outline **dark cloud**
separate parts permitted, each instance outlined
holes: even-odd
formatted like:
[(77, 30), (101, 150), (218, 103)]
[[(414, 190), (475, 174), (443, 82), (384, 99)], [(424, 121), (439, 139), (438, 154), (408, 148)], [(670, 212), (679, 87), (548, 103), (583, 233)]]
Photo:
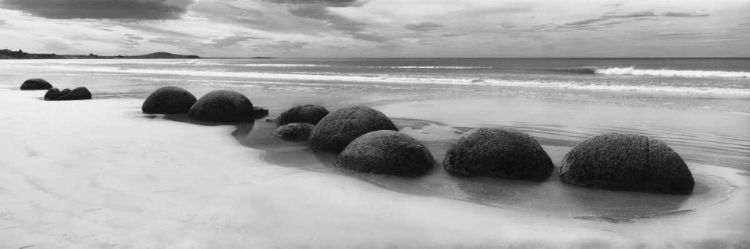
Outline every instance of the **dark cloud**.
[(196, 1), (194, 0), (0, 0), (0, 7), (10, 9), (19, 10), (37, 16), (54, 19), (130, 19), (143, 20), (166, 19), (177, 19), (187, 12), (187, 8)]
[(121, 42), (120, 47), (128, 49), (131, 49), (141, 44), (141, 41), (144, 40), (143, 37), (133, 34), (125, 34), (124, 37)]
[(700, 13), (682, 12), (665, 12), (667, 13), (663, 13), (662, 16), (673, 17), (705, 17), (710, 16), (709, 14), (705, 13)]
[(331, 7), (359, 7), (365, 4), (367, 1), (359, 0), (266, 0), (264, 1), (282, 4), (299, 5), (315, 5)]
[(640, 20), (647, 17), (652, 17), (656, 16), (653, 11), (639, 11), (641, 12), (636, 12), (624, 14), (617, 14), (610, 12), (607, 13), (598, 18), (587, 19), (583, 20), (566, 23), (555, 27), (551, 28), (551, 30), (567, 30), (590, 29), (594, 29), (628, 22), (634, 20)]
[(433, 21), (413, 21), (415, 22), (410, 22), (405, 25), (405, 28), (414, 31), (421, 31), (421, 32), (434, 30), (442, 27), (445, 26), (441, 24)]
[(614, 14), (603, 15), (602, 17), (605, 18), (627, 18), (646, 17), (655, 16), (655, 15), (653, 11), (642, 11), (640, 12), (636, 12), (625, 14), (618, 15)]
[(303, 4), (301, 5), (292, 5), (288, 6), (288, 12), (295, 16), (308, 19), (318, 20), (324, 22), (326, 27), (335, 30), (341, 31), (355, 39), (377, 42), (383, 42), (389, 40), (389, 39), (366, 30), (367, 23), (351, 19), (341, 15), (332, 12), (325, 6), (313, 4)]

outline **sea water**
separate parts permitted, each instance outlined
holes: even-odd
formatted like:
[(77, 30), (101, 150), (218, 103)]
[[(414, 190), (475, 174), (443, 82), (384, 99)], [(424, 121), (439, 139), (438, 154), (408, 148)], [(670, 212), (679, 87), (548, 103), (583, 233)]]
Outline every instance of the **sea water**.
[(696, 209), (720, 203), (737, 193), (735, 184), (710, 173), (725, 168), (739, 170), (746, 184), (750, 167), (750, 59), (511, 59), (201, 59), (157, 60), (14, 60), (0, 61), (0, 73), (6, 77), (2, 87), (15, 88), (26, 78), (43, 77), (59, 87), (87, 86), (97, 98), (144, 98), (158, 87), (170, 85), (186, 88), (198, 96), (215, 89), (232, 89), (246, 94), (256, 106), (270, 107), (272, 116), (296, 104), (322, 104), (333, 110), (347, 105), (369, 105), (391, 116), (402, 131), (427, 144), (439, 165), (449, 144), (469, 129), (482, 126), (506, 126), (528, 132), (540, 142), (557, 166), (565, 153), (583, 139), (607, 132), (626, 132), (647, 135), (663, 141), (680, 153), (694, 172), (697, 183), (693, 197), (587, 190), (563, 184), (555, 177), (545, 183), (534, 183), (477, 178), (457, 178), (435, 169), (425, 177), (413, 179), (350, 173), (332, 167), (332, 155), (310, 153), (302, 144), (290, 144), (268, 136), (273, 126), (262, 121), (250, 126), (240, 126), (234, 136), (245, 146), (268, 151), (264, 159), (278, 165), (328, 173), (347, 174), (401, 193), (449, 198), (493, 206), (533, 210), (537, 212), (613, 222), (625, 222)]

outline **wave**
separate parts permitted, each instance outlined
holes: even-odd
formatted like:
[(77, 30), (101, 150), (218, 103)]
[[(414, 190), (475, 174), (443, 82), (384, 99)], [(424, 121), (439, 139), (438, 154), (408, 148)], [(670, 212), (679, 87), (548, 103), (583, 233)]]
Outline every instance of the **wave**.
[(556, 71), (572, 73), (589, 74), (614, 75), (624, 75), (647, 76), (670, 77), (701, 78), (746, 78), (750, 77), (750, 72), (736, 71), (716, 71), (694, 70), (683, 70), (661, 69), (638, 69), (634, 67), (615, 67), (607, 68), (585, 67), (578, 68), (564, 68), (554, 69)]
[(490, 78), (446, 77), (433, 77), (381, 74), (332, 73), (334, 72), (320, 73), (296, 72), (292, 73), (277, 72), (241, 72), (183, 69), (143, 69), (102, 66), (98, 67), (92, 67), (48, 65), (49, 66), (34, 66), (29, 68), (44, 68), (68, 72), (73, 71), (88, 75), (108, 73), (115, 75), (129, 74), (134, 76), (143, 75), (172, 75), (217, 78), (225, 78), (248, 79), (287, 82), (318, 82), (326, 84), (357, 83), (391, 84), (438, 85), (477, 86), (518, 87), (579, 90), (630, 92), (656, 92), (686, 94), (733, 95), (750, 96), (750, 89), (731, 87), (705, 87), (651, 85), (644, 84), (640, 85), (604, 83), (597, 80), (588, 81), (542, 80), (520, 79), (521, 80)]

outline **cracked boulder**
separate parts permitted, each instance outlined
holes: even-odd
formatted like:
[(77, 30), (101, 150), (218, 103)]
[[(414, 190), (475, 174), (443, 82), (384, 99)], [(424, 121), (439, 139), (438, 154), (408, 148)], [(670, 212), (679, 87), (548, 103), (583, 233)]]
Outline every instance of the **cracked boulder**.
[(564, 157), (561, 167), (558, 171), (561, 180), (568, 183), (591, 188), (613, 190), (673, 194), (688, 194), (692, 192), (695, 183), (691, 172), (681, 157), (667, 145), (661, 142), (643, 135), (615, 133), (608, 133), (587, 139), (576, 146)]

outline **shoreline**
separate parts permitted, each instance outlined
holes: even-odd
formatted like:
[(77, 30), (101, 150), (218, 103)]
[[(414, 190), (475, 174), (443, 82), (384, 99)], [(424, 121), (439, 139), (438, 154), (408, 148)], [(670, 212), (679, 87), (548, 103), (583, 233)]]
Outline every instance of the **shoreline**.
[[(705, 207), (688, 202), (681, 204), (695, 207), (688, 211), (650, 218), (636, 218), (637, 222), (614, 222), (618, 217), (602, 216), (593, 220), (557, 214), (555, 210), (534, 211), (538, 203), (498, 207), (447, 198), (428, 191), (440, 186), (428, 180), (445, 180), (439, 164), (424, 178), (403, 180), (393, 177), (341, 173), (326, 165), (326, 158), (276, 140), (266, 133), (273, 124), (258, 120), (251, 129), (238, 132), (234, 125), (206, 126), (148, 117), (138, 110), (143, 99), (99, 99), (69, 102), (46, 102), (37, 98), (43, 91), (28, 92), (0, 88), (0, 98), (16, 107), (0, 110), (0, 131), (5, 139), (2, 149), (8, 156), (0, 160), (0, 202), (7, 204), (0, 215), (0, 226), (6, 228), (0, 240), (12, 246), (70, 247), (74, 246), (193, 247), (296, 247), (310, 245), (314, 247), (389, 246), (423, 245), (436, 247), (501, 245), (526, 247), (585, 246), (653, 246), (750, 245), (743, 236), (750, 226), (748, 215), (730, 216), (744, 211), (749, 201), (747, 171), (689, 163), (695, 175), (704, 175), (727, 182), (734, 187), (724, 188), (729, 197)], [(475, 127), (477, 122), (452, 113), (462, 108), (439, 109), (440, 102), (393, 102), (391, 106), (374, 105), (396, 121), (399, 129), (426, 143), (434, 154), (464, 127)], [(447, 189), (450, 194), (464, 193), (465, 198), (501, 198), (502, 203), (515, 200), (538, 201), (538, 193), (559, 195), (559, 181), (548, 180), (546, 187), (503, 182), (498, 187), (476, 190), (476, 186), (486, 186), (486, 179), (476, 179), (467, 192), (459, 187), (463, 178)], [(566, 145), (541, 142), (557, 165)], [(521, 194), (511, 198), (492, 192), (508, 188), (518, 190)], [(412, 112), (420, 104), (425, 108), (439, 113)], [(597, 192), (569, 187), (574, 193)], [(282, 159), (294, 167), (275, 165)], [(398, 118), (407, 112), (413, 119)], [(277, 110), (285, 104), (270, 104)], [(90, 116), (98, 116), (97, 122), (90, 122)], [(715, 186), (721, 182), (707, 181)]]

